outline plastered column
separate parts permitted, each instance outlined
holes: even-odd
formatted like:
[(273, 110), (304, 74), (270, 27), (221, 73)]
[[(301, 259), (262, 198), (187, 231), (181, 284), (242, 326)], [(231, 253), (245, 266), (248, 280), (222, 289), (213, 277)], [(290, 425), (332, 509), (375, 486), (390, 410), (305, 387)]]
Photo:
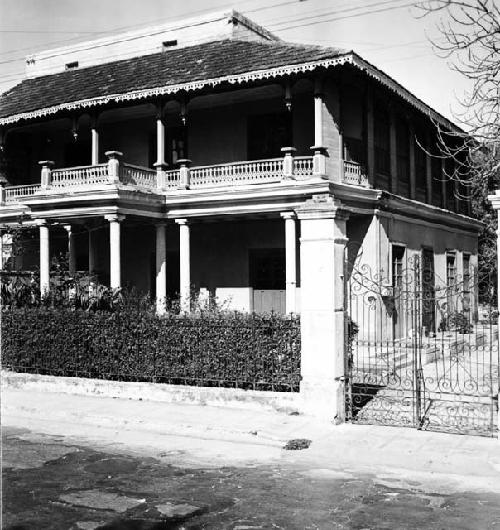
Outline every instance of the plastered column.
[(97, 116), (92, 116), (91, 123), (91, 165), (99, 165), (99, 132), (97, 126)]
[(105, 218), (109, 223), (110, 233), (110, 287), (113, 289), (117, 289), (121, 287), (121, 228), (120, 224), (124, 219), (123, 215), (114, 214), (105, 216)]
[(176, 222), (179, 226), (180, 250), (180, 309), (182, 313), (190, 313), (190, 301), (191, 295), (190, 290), (191, 286), (190, 263), (190, 227), (187, 219), (176, 219)]
[(340, 205), (329, 196), (320, 196), (308, 201), (296, 210), (301, 226), (300, 250), (301, 268), (301, 373), (302, 379), (300, 387), (303, 412), (333, 421), (343, 421), (345, 417), (344, 390), (344, 258), (346, 243), (346, 226), (347, 214), (340, 209)]
[(296, 259), (296, 227), (295, 212), (284, 212), (281, 215), (285, 222), (285, 248), (286, 270), (286, 313), (296, 313)]
[[(500, 252), (500, 190), (496, 190), (495, 194), (488, 196), (489, 201), (491, 202), (493, 207), (497, 212), (497, 265), (499, 260)], [(500, 267), (497, 266), (497, 293), (500, 293)], [(497, 306), (498, 314), (500, 314), (500, 296), (497, 296)], [(500, 442), (500, 410), (497, 412), (498, 416), (499, 440)], [(497, 343), (497, 347), (500, 347), (500, 344)], [(500, 400), (500, 391), (498, 397)]]
[(166, 227), (165, 223), (158, 223), (156, 226), (156, 308), (157, 314), (161, 315), (166, 312), (166, 282), (167, 278), (166, 274), (167, 270), (166, 255)]
[(40, 250), (40, 292), (42, 297), (47, 295), (50, 290), (50, 255), (49, 232), (49, 228), (46, 221), (40, 221), (39, 224)]

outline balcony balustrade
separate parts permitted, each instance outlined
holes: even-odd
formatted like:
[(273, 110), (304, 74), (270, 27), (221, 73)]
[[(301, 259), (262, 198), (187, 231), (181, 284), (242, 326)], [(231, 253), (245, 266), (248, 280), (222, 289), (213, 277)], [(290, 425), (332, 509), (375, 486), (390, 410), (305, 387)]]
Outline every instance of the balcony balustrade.
[(365, 187), (369, 187), (369, 182), (364, 167), (360, 164), (356, 162), (350, 161), (344, 161), (344, 174), (343, 183), (348, 184)]
[[(73, 189), (81, 189), (112, 184), (128, 185), (162, 194), (179, 188), (202, 189), (220, 186), (232, 186), (278, 182), (284, 179), (282, 158), (263, 160), (239, 162), (209, 166), (187, 167), (187, 160), (182, 164), (183, 168), (159, 172), (148, 168), (119, 162), (117, 158), (120, 153), (113, 152), (108, 163), (50, 170), (50, 163), (45, 163), (42, 170), (45, 176), (43, 185), (37, 184), (18, 186), (11, 186), (4, 189), (4, 203), (18, 203), (27, 198), (37, 195), (60, 193)], [(293, 177), (299, 179), (313, 176), (313, 164), (312, 157), (296, 157), (293, 161)], [(185, 181), (187, 176), (187, 181), (181, 183), (181, 175)]]
[[(124, 163), (118, 163), (118, 172), (111, 168), (109, 163), (52, 170), (49, 174), (50, 182), (45, 186), (34, 184), (8, 187), (4, 189), (4, 203), (22, 203), (24, 199), (38, 195), (58, 193), (73, 189), (102, 186), (117, 183), (160, 194), (164, 194), (180, 188), (199, 190), (224, 186), (234, 186), (281, 182), (284, 178), (284, 158), (267, 159), (188, 168), (186, 173), (187, 160), (184, 165), (184, 180), (187, 173), (187, 182), (181, 183), (181, 168), (161, 172), (162, 178), (159, 182), (159, 172), (148, 168)], [(359, 186), (368, 187), (368, 181), (362, 165), (349, 161), (344, 161), (344, 183)], [(293, 157), (293, 178), (301, 180), (313, 176), (313, 157), (309, 156)]]

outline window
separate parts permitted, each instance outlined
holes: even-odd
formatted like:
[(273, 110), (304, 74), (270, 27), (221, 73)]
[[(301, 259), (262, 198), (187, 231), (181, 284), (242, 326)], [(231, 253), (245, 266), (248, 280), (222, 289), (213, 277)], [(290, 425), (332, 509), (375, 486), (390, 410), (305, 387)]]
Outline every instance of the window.
[(470, 259), (470, 255), (465, 253), (463, 255), (463, 307), (464, 311), (469, 312), (471, 304), (470, 305), (471, 295), (471, 280)]
[(392, 283), (393, 287), (400, 289), (403, 285), (404, 255), (405, 257), (405, 247), (398, 245), (392, 245)]
[(174, 40), (169, 40), (162, 42), (162, 50), (165, 51), (165, 49), (172, 47), (177, 46), (178, 42), (176, 39)]
[(255, 289), (264, 290), (281, 290), (285, 289), (285, 249), (251, 249), (249, 252), (249, 266), (250, 286)]
[(375, 160), (375, 172), (379, 174), (390, 175), (390, 130), (389, 117), (386, 109), (380, 107), (376, 107), (374, 113), (374, 138)]
[(454, 251), (450, 251), (446, 253), (446, 275), (447, 297), (447, 304), (449, 313), (453, 311), (454, 305), (454, 292), (456, 288), (456, 255)]
[(442, 183), (441, 163), (441, 159), (434, 154), (431, 159), (432, 190), (432, 203), (434, 206), (441, 207), (443, 206)]
[(248, 156), (249, 160), (256, 160), (282, 157), (281, 148), (286, 147), (288, 135), (288, 121), (287, 112), (279, 113), (248, 116)]
[(79, 64), (79, 62), (78, 61), (74, 61), (66, 64), (65, 67), (66, 70), (74, 69), (78, 68)]

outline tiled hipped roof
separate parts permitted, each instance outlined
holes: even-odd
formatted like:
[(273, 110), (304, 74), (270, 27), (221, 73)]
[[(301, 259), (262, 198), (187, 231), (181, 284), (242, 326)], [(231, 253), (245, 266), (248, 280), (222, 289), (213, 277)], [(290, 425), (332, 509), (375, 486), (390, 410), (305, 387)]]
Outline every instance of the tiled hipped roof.
[(226, 82), (236, 84), (258, 79), (274, 78), (292, 73), (312, 71), (320, 67), (326, 68), (340, 64), (351, 64), (382, 83), (422, 112), (448, 127), (456, 129), (454, 125), (421, 101), (391, 78), (354, 53), (335, 48), (293, 44), (279, 41), (254, 41), (220, 40), (182, 48), (176, 48), (163, 52), (24, 80), (19, 84), (0, 96), (0, 125), (50, 115), (65, 109), (84, 109), (108, 103), (134, 100), (174, 93), (182, 90), (191, 91)]
[(67, 103), (129, 93), (140, 90), (177, 85), (241, 74), (252, 71), (269, 69), (285, 65), (290, 65), (336, 57), (341, 54), (341, 50), (311, 46), (303, 46), (271, 42), (260, 42), (224, 40), (169, 50), (164, 52), (132, 58), (25, 80), (5, 93), (0, 99), (0, 117), (23, 113)]

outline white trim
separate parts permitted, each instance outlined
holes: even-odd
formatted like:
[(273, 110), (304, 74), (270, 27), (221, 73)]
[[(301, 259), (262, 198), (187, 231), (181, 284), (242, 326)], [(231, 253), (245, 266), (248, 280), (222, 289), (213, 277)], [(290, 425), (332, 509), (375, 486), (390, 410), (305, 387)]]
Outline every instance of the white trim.
[(455, 131), (461, 131), (458, 127), (432, 109), (390, 77), (353, 52), (349, 52), (332, 58), (253, 71), (235, 75), (230, 75), (209, 79), (145, 89), (137, 90), (121, 94), (114, 94), (71, 102), (63, 103), (53, 106), (0, 118), (0, 125), (5, 125), (25, 120), (51, 115), (63, 110), (69, 110), (84, 109), (114, 102), (130, 101), (176, 93), (180, 91), (188, 92), (202, 89), (207, 86), (214, 87), (225, 82), (232, 84), (239, 84), (251, 81), (278, 77), (298, 73), (311, 72), (318, 68), (328, 68), (334, 66), (348, 64), (355, 66), (383, 84), (432, 119)]

